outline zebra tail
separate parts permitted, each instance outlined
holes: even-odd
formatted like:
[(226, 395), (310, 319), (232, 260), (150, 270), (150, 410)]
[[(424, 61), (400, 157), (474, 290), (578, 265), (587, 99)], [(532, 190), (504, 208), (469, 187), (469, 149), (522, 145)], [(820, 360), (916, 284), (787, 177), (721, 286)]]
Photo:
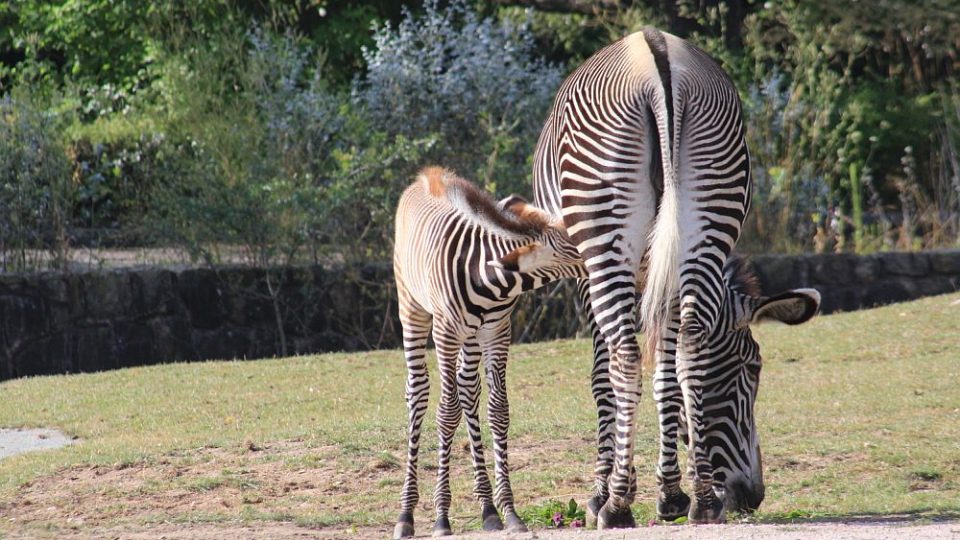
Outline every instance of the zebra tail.
[(673, 301), (678, 292), (679, 284), (680, 219), (679, 198), (679, 185), (672, 157), (672, 146), (669, 136), (668, 123), (672, 121), (668, 113), (664, 88), (661, 86), (657, 89), (655, 98), (652, 102), (655, 122), (659, 137), (664, 183), (664, 188), (655, 223), (650, 235), (648, 251), (648, 267), (640, 310), (640, 317), (646, 337), (646, 352), (655, 351), (659, 337), (669, 320)]

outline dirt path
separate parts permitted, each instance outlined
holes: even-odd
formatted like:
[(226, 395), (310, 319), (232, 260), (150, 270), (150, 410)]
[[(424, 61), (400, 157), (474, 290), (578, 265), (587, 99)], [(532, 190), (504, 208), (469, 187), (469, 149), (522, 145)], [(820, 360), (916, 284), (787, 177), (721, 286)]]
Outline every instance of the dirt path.
[(885, 522), (877, 522), (756, 525), (736, 524), (701, 526), (686, 525), (644, 527), (628, 531), (614, 531), (606, 532), (569, 530), (563, 531), (548, 530), (524, 535), (487, 535), (465, 536), (460, 538), (472, 540), (538, 539), (543, 540), (694, 540), (805, 540), (809, 539), (854, 540), (901, 540), (906, 537), (936, 540), (960, 538), (960, 521), (919, 524), (912, 522)]
[[(74, 466), (20, 485), (12, 497), (0, 498), (0, 540), (24, 539), (229, 540), (264, 539), (274, 540), (391, 538), (392, 524), (375, 527), (324, 526), (355, 510), (361, 494), (384, 489), (381, 485), (396, 478), (399, 464), (379, 457), (354, 465), (337, 446), (307, 447), (300, 441), (277, 441), (266, 447), (249, 445), (227, 448), (201, 448), (168, 454), (154, 460), (108, 466)], [(848, 540), (921, 538), (938, 540), (960, 537), (960, 520), (938, 522), (897, 515), (854, 518), (833, 522), (758, 525), (730, 524), (720, 526), (656, 525), (623, 531), (539, 530), (524, 534), (470, 532), (450, 538), (458, 540), (616, 540), (641, 539), (692, 540), (746, 539), (771, 540), (840, 539)], [(16, 432), (8, 435), (26, 439), (27, 448), (54, 442), (50, 434)], [(324, 520), (292, 522), (294, 516), (305, 516), (324, 509)], [(393, 515), (392, 507), (362, 519), (375, 522)], [(418, 523), (422, 539), (430, 536), (430, 523), (425, 520)], [(522, 464), (524, 452), (517, 452), (517, 463)]]
[[(905, 538), (940, 540), (960, 538), (960, 521), (929, 523), (894, 521), (874, 521), (874, 522), (756, 525), (733, 524), (706, 526), (655, 526), (623, 531), (602, 532), (581, 530), (539, 530), (524, 534), (490, 533), (476, 533), (452, 536), (451, 540), (746, 540), (901, 540)], [(66, 540), (109, 539), (134, 540), (248, 540), (261, 539), (268, 540), (343, 539), (390, 538), (392, 528), (368, 528), (345, 530), (304, 528), (292, 523), (276, 523), (243, 525), (221, 524), (159, 524), (146, 526), (102, 528), (80, 531), (58, 531), (55, 535), (47, 536), (38, 531), (21, 534), (13, 532), (6, 536), (0, 533), (0, 539), (61, 538)], [(429, 538), (428, 530), (417, 538)]]

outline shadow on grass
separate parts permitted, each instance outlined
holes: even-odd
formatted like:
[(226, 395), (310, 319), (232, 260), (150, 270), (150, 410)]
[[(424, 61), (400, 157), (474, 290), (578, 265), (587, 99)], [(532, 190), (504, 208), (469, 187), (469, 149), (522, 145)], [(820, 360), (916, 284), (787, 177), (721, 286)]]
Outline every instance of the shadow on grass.
[(784, 513), (774, 513), (762, 515), (740, 515), (739, 519), (731, 515), (730, 523), (759, 524), (813, 524), (822, 523), (845, 524), (871, 524), (886, 525), (899, 523), (908, 524), (960, 520), (960, 505), (956, 508), (940, 509), (920, 509), (908, 512), (890, 513), (873, 513), (869, 512), (861, 513), (837, 514), (818, 512), (809, 512), (797, 510)]

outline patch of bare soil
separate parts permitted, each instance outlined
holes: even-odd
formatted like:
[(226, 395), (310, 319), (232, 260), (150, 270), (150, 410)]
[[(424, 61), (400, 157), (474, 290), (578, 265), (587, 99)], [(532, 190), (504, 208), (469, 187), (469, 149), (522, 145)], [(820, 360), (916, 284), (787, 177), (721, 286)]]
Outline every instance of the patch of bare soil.
[(719, 525), (677, 525), (642, 527), (634, 529), (610, 531), (562, 530), (542, 530), (524, 534), (474, 534), (459, 536), (458, 540), (673, 540), (893, 540), (901, 540), (905, 537), (933, 540), (943, 540), (960, 538), (960, 522), (918, 524), (913, 522), (892, 522), (888, 521), (866, 522), (845, 522), (806, 524), (760, 525), (731, 524)]
[[(68, 468), (20, 487), (10, 500), (0, 500), (0, 539), (38, 538), (151, 540), (332, 539), (389, 538), (392, 533), (392, 520), (402, 474), (400, 459), (388, 453), (363, 454), (333, 446), (309, 447), (301, 441), (280, 441), (262, 447), (251, 444), (230, 448), (202, 448), (174, 453), (146, 462)], [(856, 521), (795, 525), (651, 526), (627, 531), (539, 530), (524, 534), (468, 533), (457, 538), (481, 540), (586, 539), (750, 539), (771, 540), (819, 538), (861, 539), (913, 537), (939, 539), (960, 537), (960, 522), (918, 524), (906, 517), (901, 521)], [(592, 441), (558, 441), (534, 444), (520, 439), (513, 445), (511, 457), (518, 471), (537, 463), (541, 467), (572, 449), (589, 457)], [(584, 475), (561, 479), (528, 496), (559, 498), (565, 493), (581, 496), (589, 490), (590, 479)], [(417, 513), (420, 536), (429, 535), (432, 518), (429, 500), (422, 502)], [(472, 509), (470, 493), (454, 493), (456, 514)], [(429, 453), (424, 456), (422, 482), (432, 482)], [(454, 476), (469, 476), (465, 454), (454, 471)], [(349, 524), (365, 521), (384, 525), (355, 527)]]
[[(335, 537), (338, 513), (348, 511), (353, 496), (385, 489), (377, 486), (387, 478), (399, 476), (398, 465), (389, 455), (354, 464), (345, 458), (341, 449), (331, 446), (309, 448), (300, 441), (283, 441), (262, 448), (251, 444), (240, 448), (203, 448), (168, 455), (156, 461), (68, 468), (20, 487), (11, 500), (0, 500), (0, 538), (270, 538)], [(288, 522), (296, 515), (315, 516), (317, 522), (302, 526)], [(327, 522), (335, 527), (328, 533), (315, 530)], [(355, 534), (341, 524), (344, 534)]]
[[(229, 448), (208, 447), (176, 452), (148, 461), (101, 466), (70, 467), (21, 486), (10, 500), (0, 500), (0, 538), (188, 538), (357, 538), (390, 536), (393, 527), (354, 527), (350, 523), (389, 522), (394, 515), (402, 479), (402, 457), (389, 453), (358, 452), (334, 446), (310, 447), (301, 441), (278, 441), (260, 447), (252, 444)], [(511, 441), (511, 464), (514, 472), (553, 461), (573, 449), (588, 457), (593, 440)], [(532, 498), (585, 493), (589, 489), (590, 477), (577, 475), (544, 485), (542, 493), (528, 493)], [(459, 522), (470, 518), (476, 504), (469, 489), (454, 489), (454, 506)], [(454, 478), (471, 479), (468, 445), (459, 446), (452, 473)], [(421, 483), (432, 485), (436, 468), (433, 452), (424, 452), (421, 461)], [(427, 496), (417, 510), (418, 523), (432, 523), (432, 503)]]

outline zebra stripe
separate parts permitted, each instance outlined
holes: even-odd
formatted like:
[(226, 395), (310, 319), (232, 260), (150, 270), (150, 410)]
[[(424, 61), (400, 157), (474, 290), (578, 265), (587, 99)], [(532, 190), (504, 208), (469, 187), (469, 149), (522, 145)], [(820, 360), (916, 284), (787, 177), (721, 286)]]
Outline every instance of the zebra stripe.
[[(437, 413), (439, 441), (439, 464), (434, 501), (438, 515), (433, 534), (450, 534), (449, 511), (450, 506), (449, 463), (452, 440), (462, 414), (466, 417), (474, 469), (475, 493), (480, 505), (485, 530), (504, 528), (496, 509), (502, 511), (509, 530), (526, 530), (514, 507), (507, 456), (509, 408), (506, 392), (506, 361), (511, 335), (510, 316), (519, 294), (558, 279), (586, 275), (578, 252), (572, 245), (562, 224), (514, 195), (496, 205), (487, 194), (444, 168), (426, 168), (400, 198), (396, 216), (394, 267), (407, 368), (408, 450), (405, 479), (401, 494), (401, 512), (394, 534), (397, 539), (414, 535), (413, 511), (418, 501), (417, 466), (421, 428), (430, 391), (425, 356), (427, 340), (432, 328), (441, 382), (441, 395)], [(484, 365), (488, 388), (488, 413), (494, 444), (496, 486), (492, 490), (485, 466), (478, 414), (481, 359)]]

